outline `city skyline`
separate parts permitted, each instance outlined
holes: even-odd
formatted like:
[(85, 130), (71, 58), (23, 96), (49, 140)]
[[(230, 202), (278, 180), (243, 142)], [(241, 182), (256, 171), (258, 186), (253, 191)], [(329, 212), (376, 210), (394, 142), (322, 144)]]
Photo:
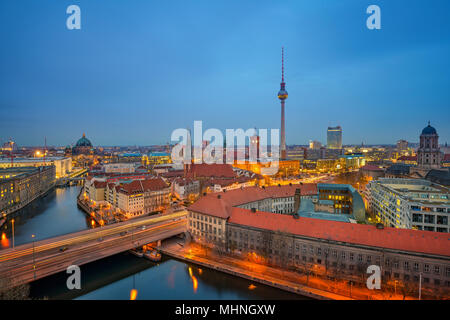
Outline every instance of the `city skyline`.
[[(450, 117), (448, 84), (449, 78), (450, 29), (444, 22), (448, 2), (438, 1), (423, 8), (419, 1), (412, 1), (405, 7), (397, 3), (378, 1), (382, 11), (382, 30), (368, 30), (365, 26), (367, 3), (342, 2), (338, 4), (321, 1), (310, 3), (277, 3), (235, 2), (219, 3), (195, 2), (189, 5), (177, 3), (176, 9), (165, 4), (138, 3), (130, 6), (110, 2), (106, 12), (103, 2), (78, 1), (82, 14), (82, 29), (69, 31), (65, 26), (67, 2), (55, 5), (47, 1), (36, 3), (23, 1), (19, 3), (1, 3), (0, 18), (5, 46), (11, 49), (0, 52), (0, 118), (2, 143), (11, 136), (19, 146), (41, 146), (46, 136), (48, 145), (64, 146), (73, 143), (85, 132), (96, 146), (121, 145), (155, 145), (170, 142), (171, 131), (191, 125), (194, 120), (202, 120), (208, 128), (280, 128), (279, 102), (275, 95), (279, 82), (279, 49), (284, 46), (290, 97), (286, 110), (286, 145), (307, 145), (310, 140), (326, 141), (326, 127), (340, 125), (343, 129), (343, 144), (393, 144), (400, 139), (417, 142), (421, 130), (429, 120), (438, 131), (442, 145), (450, 139), (450, 129), (447, 124)], [(220, 11), (221, 17), (213, 18)]]

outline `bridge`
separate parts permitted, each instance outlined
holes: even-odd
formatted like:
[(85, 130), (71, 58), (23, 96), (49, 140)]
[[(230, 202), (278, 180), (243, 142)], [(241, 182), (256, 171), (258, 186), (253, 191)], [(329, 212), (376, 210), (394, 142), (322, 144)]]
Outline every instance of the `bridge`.
[(141, 246), (148, 243), (160, 241), (186, 232), (187, 228), (187, 211), (183, 210), (175, 213), (143, 217), (102, 227), (91, 229), (25, 244), (0, 251), (0, 273), (5, 287), (12, 287), (30, 282), (66, 270), (69, 265), (81, 265)]
[(80, 182), (80, 181), (84, 181), (86, 175), (88, 171), (87, 169), (83, 168), (76, 168), (68, 176), (59, 178), (56, 182), (56, 186), (62, 187), (63, 186), (69, 185)]

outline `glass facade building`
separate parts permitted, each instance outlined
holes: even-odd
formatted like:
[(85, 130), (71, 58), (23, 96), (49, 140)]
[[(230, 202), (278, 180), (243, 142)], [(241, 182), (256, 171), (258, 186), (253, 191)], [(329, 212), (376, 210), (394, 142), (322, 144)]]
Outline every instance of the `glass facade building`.
[(327, 134), (327, 148), (332, 149), (341, 149), (342, 147), (342, 128), (339, 126), (335, 127), (328, 127)]

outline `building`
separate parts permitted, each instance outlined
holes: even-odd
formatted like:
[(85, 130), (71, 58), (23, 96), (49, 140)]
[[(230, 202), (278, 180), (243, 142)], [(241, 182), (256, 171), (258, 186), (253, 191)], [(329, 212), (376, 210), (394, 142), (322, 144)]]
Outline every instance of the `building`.
[(427, 180), (419, 179), (381, 178), (370, 182), (367, 187), (368, 197), (368, 209), (376, 218), (387, 226), (399, 228), (413, 229), (449, 233), (450, 203), (450, 188), (435, 184)]
[(11, 138), (6, 142), (4, 143), (0, 149), (0, 151), (8, 153), (10, 153), (18, 150), (17, 145)]
[(354, 189), (351, 185), (341, 184), (317, 184), (318, 192), (318, 197), (319, 201), (332, 201), (332, 212), (336, 214), (341, 214), (350, 215), (359, 221), (364, 222), (366, 217), (365, 216), (365, 208), (363, 200), (361, 196), (356, 189)]
[(146, 161), (144, 157), (141, 153), (122, 153), (117, 155), (117, 162), (124, 163), (143, 163)]
[(435, 128), (430, 125), (429, 122), (428, 126), (423, 129), (420, 138), (420, 146), (417, 152), (417, 163), (419, 168), (423, 170), (438, 169), (441, 167), (442, 155), (439, 145), (439, 137)]
[(175, 178), (172, 182), (172, 192), (174, 196), (181, 200), (187, 200), (191, 198), (195, 199), (199, 196), (200, 192), (200, 182), (197, 180), (195, 180), (187, 178), (183, 178), (179, 177), (181, 178)]
[(373, 165), (363, 165), (359, 170), (359, 172), (360, 176), (365, 178), (370, 181), (371, 180), (376, 180), (381, 177), (385, 177), (385, 173), (384, 169), (380, 168), (379, 166)]
[(47, 193), (54, 186), (55, 180), (55, 166), (47, 166), (45, 167), (19, 167), (0, 169), (0, 212), (6, 215), (14, 212), (22, 208), (34, 200)]
[(107, 163), (109, 164), (104, 164), (103, 167), (105, 173), (121, 173), (119, 174), (128, 173), (134, 173), (136, 168), (135, 164), (133, 163)]
[(161, 152), (153, 152), (143, 156), (145, 165), (146, 164), (152, 166), (164, 164), (168, 164), (172, 163), (170, 154), (169, 153)]
[(408, 150), (408, 141), (402, 139), (397, 141), (397, 150), (399, 154), (404, 155)]
[[(242, 257), (257, 257), (267, 264), (301, 271), (305, 273), (321, 273), (332, 279), (342, 279), (365, 283), (368, 265), (376, 264), (382, 268), (382, 282), (399, 281), (399, 284), (418, 285), (420, 272), (423, 278), (422, 287), (447, 290), (450, 285), (450, 248), (448, 236), (420, 231), (406, 230), (335, 221), (302, 216), (295, 213), (300, 202), (316, 198), (320, 188), (312, 183), (302, 185), (259, 188), (255, 187), (204, 196), (188, 208), (188, 229), (194, 240), (208, 246), (214, 246), (224, 252)], [(274, 212), (278, 210), (285, 210), (290, 214)]]
[(285, 88), (284, 75), (284, 48), (282, 48), (282, 77), (280, 86), (280, 90), (278, 93), (278, 98), (280, 99), (281, 105), (281, 116), (280, 149), (280, 159), (286, 159), (286, 147), (285, 126), (285, 101), (288, 97), (288, 94)]
[(328, 127), (327, 132), (327, 148), (330, 149), (342, 149), (342, 130), (341, 126), (336, 126), (338, 127)]
[(309, 148), (313, 150), (319, 149), (323, 146), (322, 145), (319, 141), (310, 141), (309, 146)]
[(75, 145), (72, 149), (72, 155), (89, 155), (93, 154), (93, 146), (90, 140), (86, 138), (85, 134), (83, 133), (82, 137), (77, 141)]
[(367, 277), (367, 266), (376, 265), (381, 267), (381, 280), (384, 285), (390, 284), (411, 289), (414, 293), (418, 292), (420, 276), (422, 289), (431, 289), (436, 295), (448, 297), (450, 284), (450, 245), (448, 236), (421, 231), (387, 228), (379, 228), (375, 226), (323, 220), (270, 213), (238, 208), (232, 208), (230, 216), (226, 221), (226, 231), (227, 252), (243, 257), (258, 257), (267, 264), (307, 273), (321, 274), (331, 280), (336, 279), (356, 282), (365, 285)]
[(37, 158), (14, 158), (13, 162), (7, 158), (0, 158), (0, 168), (8, 168), (15, 167), (13, 168), (26, 167), (34, 167), (51, 166), (55, 166), (56, 178), (67, 177), (71, 173), (72, 169), (72, 161), (70, 158), (62, 157), (41, 157)]

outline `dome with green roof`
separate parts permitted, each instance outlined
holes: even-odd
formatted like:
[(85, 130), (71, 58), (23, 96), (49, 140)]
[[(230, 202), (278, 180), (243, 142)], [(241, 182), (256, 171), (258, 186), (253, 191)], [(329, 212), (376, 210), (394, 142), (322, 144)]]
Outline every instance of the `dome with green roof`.
[(89, 139), (87, 139), (84, 133), (83, 134), (82, 138), (79, 139), (76, 144), (75, 147), (92, 147), (92, 144)]

